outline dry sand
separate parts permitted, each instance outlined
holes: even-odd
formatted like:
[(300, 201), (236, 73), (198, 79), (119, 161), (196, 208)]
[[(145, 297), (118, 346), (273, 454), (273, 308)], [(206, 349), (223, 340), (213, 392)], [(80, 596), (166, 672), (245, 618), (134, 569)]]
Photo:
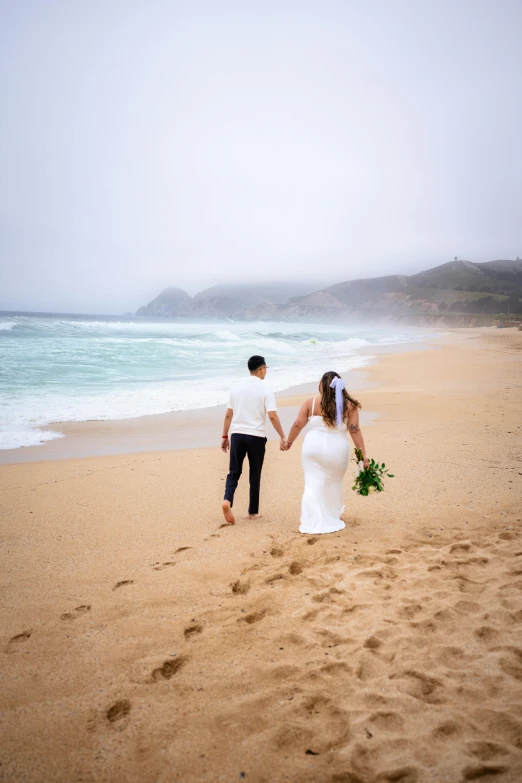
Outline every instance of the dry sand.
[(269, 443), (262, 493), (263, 518), (253, 523), (240, 518), (248, 497), (245, 479), (237, 496), (238, 525), (220, 529), (219, 507), (227, 461), (217, 448), (7, 465), (0, 467), (2, 638), (0, 780), (21, 783), (157, 783), (182, 782), (329, 783), (522, 780), (522, 505), (521, 482), (522, 334), (511, 330), (460, 331), (437, 350), (384, 357), (369, 373), (374, 387), (356, 392), (366, 408), (382, 415), (365, 433), (370, 453), (394, 468), (383, 494), (361, 499), (346, 485), (346, 531), (322, 538), (302, 537), (297, 532), (302, 481), (299, 447), (284, 455)]

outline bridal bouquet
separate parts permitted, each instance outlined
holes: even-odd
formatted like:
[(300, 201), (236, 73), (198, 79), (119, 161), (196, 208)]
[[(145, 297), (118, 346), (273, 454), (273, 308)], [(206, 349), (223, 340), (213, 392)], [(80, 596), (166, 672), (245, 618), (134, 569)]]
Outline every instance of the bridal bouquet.
[(386, 476), (392, 478), (393, 474), (388, 473), (384, 463), (380, 464), (371, 459), (370, 464), (367, 468), (363, 468), (363, 457), (361, 449), (355, 449), (355, 457), (358, 467), (358, 473), (356, 477), (354, 486), (351, 488), (359, 494), (365, 496), (377, 491), (379, 492), (383, 490), (383, 477)]

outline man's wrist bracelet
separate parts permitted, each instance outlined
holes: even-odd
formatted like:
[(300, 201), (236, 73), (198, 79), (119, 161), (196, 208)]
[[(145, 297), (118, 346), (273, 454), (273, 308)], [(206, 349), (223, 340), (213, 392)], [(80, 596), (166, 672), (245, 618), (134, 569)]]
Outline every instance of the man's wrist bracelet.
[(228, 435), (222, 435), (222, 439), (228, 439)]

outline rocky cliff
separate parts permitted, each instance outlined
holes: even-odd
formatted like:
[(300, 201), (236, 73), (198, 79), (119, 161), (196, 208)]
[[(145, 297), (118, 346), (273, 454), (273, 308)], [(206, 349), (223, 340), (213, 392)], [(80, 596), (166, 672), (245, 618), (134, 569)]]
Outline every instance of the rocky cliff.
[(181, 289), (173, 287), (168, 287), (162, 291), (159, 295), (145, 306), (140, 307), (136, 314), (138, 316), (153, 316), (176, 317), (186, 315), (190, 309), (192, 300), (188, 293)]
[(136, 316), (168, 317), (219, 318), (241, 318), (255, 308), (274, 305), (282, 306), (293, 298), (308, 294), (317, 287), (312, 283), (271, 283), (255, 285), (219, 285), (200, 292), (193, 298), (184, 290), (172, 287), (167, 288), (145, 306), (138, 309)]

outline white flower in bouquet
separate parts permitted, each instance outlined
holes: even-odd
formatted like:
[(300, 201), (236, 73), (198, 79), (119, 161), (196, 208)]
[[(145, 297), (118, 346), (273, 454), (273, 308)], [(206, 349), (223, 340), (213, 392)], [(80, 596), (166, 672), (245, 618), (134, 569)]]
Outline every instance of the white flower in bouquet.
[(370, 460), (368, 467), (364, 467), (362, 451), (359, 449), (355, 449), (355, 460), (357, 465), (355, 482), (353, 488), (358, 494), (365, 496), (376, 492), (380, 492), (384, 489), (383, 482), (384, 476), (392, 478), (393, 474), (387, 472), (387, 469), (384, 463), (380, 464), (373, 459)]

